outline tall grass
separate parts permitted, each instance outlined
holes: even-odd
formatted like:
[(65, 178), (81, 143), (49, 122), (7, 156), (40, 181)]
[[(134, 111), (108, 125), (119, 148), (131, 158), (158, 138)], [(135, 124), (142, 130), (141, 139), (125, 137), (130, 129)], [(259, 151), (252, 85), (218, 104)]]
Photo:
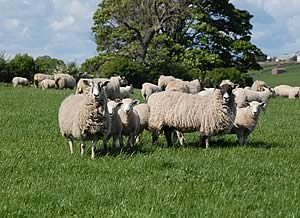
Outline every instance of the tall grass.
[[(60, 216), (97, 217), (258, 217), (300, 217), (300, 188), (299, 184), (300, 172), (300, 136), (299, 101), (280, 98), (271, 99), (266, 112), (261, 115), (258, 127), (250, 137), (249, 146), (239, 146), (234, 135), (214, 138), (211, 149), (202, 149), (196, 146), (198, 139), (197, 134), (187, 134), (187, 145), (183, 147), (178, 146), (167, 148), (164, 137), (160, 139), (160, 146), (152, 146), (150, 134), (145, 133), (141, 143), (133, 150), (115, 151), (111, 149), (108, 155), (99, 154), (95, 160), (90, 160), (90, 150), (80, 158), (78, 142), (74, 155), (70, 154), (67, 144), (59, 132), (57, 120), (57, 111), (62, 100), (71, 93), (70, 91), (52, 90), (43, 91), (30, 88), (16, 88), (0, 86), (0, 97), (1, 101), (0, 112), (0, 172), (1, 176), (0, 201), (0, 217), (56, 217)], [(140, 95), (137, 89), (135, 95), (138, 99)], [(98, 149), (103, 146), (99, 142)]]

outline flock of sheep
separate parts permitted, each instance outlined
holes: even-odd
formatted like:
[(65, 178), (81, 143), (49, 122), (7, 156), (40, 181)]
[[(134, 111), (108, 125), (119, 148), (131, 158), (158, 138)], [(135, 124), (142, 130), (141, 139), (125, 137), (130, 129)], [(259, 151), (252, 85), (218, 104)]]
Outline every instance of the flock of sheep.
[[(34, 86), (45, 88), (76, 88), (76, 93), (69, 96), (62, 102), (58, 112), (59, 127), (62, 134), (68, 141), (71, 153), (73, 153), (73, 140), (79, 140), (81, 153), (83, 155), (86, 140), (92, 140), (92, 158), (95, 158), (96, 145), (99, 139), (103, 140), (104, 149), (106, 150), (108, 141), (113, 137), (113, 148), (118, 143), (120, 147), (124, 146), (123, 137), (128, 137), (127, 146), (133, 147), (139, 140), (140, 134), (146, 129), (151, 132), (153, 143), (157, 143), (159, 135), (163, 133), (169, 146), (173, 145), (178, 140), (180, 144), (184, 144), (184, 132), (199, 132), (200, 138), (199, 145), (208, 148), (210, 136), (222, 134), (236, 134), (241, 145), (246, 145), (250, 134), (256, 128), (260, 112), (266, 109), (268, 99), (272, 96), (285, 96), (291, 98), (299, 97), (300, 88), (282, 85), (271, 88), (262, 81), (256, 80), (251, 87), (240, 88), (229, 80), (223, 80), (217, 88), (204, 88), (199, 80), (185, 81), (169, 76), (161, 75), (157, 84), (147, 83), (142, 84), (141, 94), (146, 102), (140, 104), (138, 100), (129, 98), (133, 91), (132, 85), (128, 86), (125, 80), (118, 75), (110, 78), (88, 79), (80, 79), (77, 84), (74, 78), (67, 74), (45, 75), (37, 73), (34, 77)], [(23, 78), (13, 78), (13, 85), (29, 85)]]

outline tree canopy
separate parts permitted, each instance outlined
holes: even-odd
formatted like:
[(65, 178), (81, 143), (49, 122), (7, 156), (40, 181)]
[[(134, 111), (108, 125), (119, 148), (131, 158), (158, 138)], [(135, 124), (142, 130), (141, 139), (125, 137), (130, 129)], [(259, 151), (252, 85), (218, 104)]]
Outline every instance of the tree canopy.
[(260, 67), (256, 62), (255, 58), (262, 54), (261, 50), (251, 43), (251, 32), (252, 26), (250, 21), (253, 16), (247, 11), (238, 9), (228, 0), (124, 0), (104, 0), (99, 4), (94, 16), (94, 25), (92, 29), (94, 34), (98, 52), (105, 55), (126, 57), (148, 66), (164, 63), (180, 63), (189, 68), (203, 70), (210, 70), (215, 68), (228, 67), (235, 67), (241, 71), (245, 72), (250, 69), (259, 69)]

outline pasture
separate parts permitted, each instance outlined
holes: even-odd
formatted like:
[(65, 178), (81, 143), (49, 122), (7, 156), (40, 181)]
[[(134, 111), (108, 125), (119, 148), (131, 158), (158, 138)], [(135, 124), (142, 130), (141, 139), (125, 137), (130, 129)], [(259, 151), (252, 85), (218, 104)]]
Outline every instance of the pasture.
[[(91, 160), (89, 146), (84, 156), (80, 158), (78, 141), (74, 154), (70, 155), (67, 143), (58, 131), (57, 112), (61, 101), (72, 91), (50, 90), (43, 91), (32, 88), (15, 88), (0, 84), (0, 97), (1, 101), (0, 112), (0, 171), (1, 175), (0, 202), (0, 217), (56, 217), (60, 216), (97, 217), (264, 217), (300, 217), (300, 136), (299, 101), (281, 98), (271, 99), (266, 112), (261, 114), (258, 126), (249, 139), (248, 146), (239, 146), (234, 135), (213, 138), (210, 149), (197, 148), (198, 134), (186, 134), (186, 146), (166, 147), (165, 139), (161, 137), (159, 146), (152, 146), (150, 133), (143, 133), (142, 141), (136, 148), (128, 150), (110, 149), (108, 154), (104, 155), (100, 152), (95, 160)], [(139, 90), (135, 90), (135, 97), (141, 99)], [(101, 142), (98, 142), (98, 149), (102, 148)]]

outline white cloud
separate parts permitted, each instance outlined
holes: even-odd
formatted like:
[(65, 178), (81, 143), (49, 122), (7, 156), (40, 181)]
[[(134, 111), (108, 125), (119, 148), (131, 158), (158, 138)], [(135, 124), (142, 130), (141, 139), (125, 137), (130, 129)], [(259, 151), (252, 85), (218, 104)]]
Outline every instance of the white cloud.
[(57, 31), (64, 30), (69, 27), (73, 25), (75, 21), (74, 17), (70, 16), (66, 16), (68, 17), (63, 17), (62, 20), (58, 20), (53, 22), (53, 23), (50, 24), (51, 28)]

